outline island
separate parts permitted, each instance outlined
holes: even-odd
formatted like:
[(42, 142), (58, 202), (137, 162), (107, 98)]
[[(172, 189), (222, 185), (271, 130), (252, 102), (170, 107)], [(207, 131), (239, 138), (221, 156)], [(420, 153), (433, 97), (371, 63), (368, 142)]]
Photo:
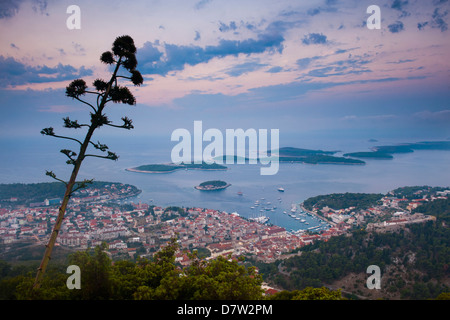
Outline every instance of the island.
[[(339, 151), (330, 151), (306, 149), (291, 147), (284, 147), (271, 152), (273, 154), (278, 154), (278, 162), (285, 162), (311, 164), (335, 164), (358, 165), (364, 165), (365, 162), (361, 160), (335, 156), (333, 155)], [(262, 159), (262, 157), (251, 159), (247, 157), (241, 157), (229, 155), (225, 155), (214, 158), (215, 160), (219, 160), (226, 161), (228, 158), (236, 163), (240, 160), (245, 164), (251, 160), (255, 160), (257, 161)], [(268, 155), (267, 158), (271, 158), (276, 159), (275, 156)]]
[(390, 154), (403, 153), (411, 153), (417, 150), (450, 150), (450, 141), (423, 141), (421, 142), (411, 143), (407, 143), (394, 145), (390, 145), (376, 146), (372, 148), (373, 152), (380, 153)]
[(330, 151), (316, 150), (304, 149), (289, 147), (286, 147), (278, 149), (279, 159), (280, 162), (298, 162), (308, 164), (335, 164), (358, 165), (363, 165), (366, 163), (362, 160), (333, 156), (338, 151)]
[(227, 167), (216, 163), (209, 164), (205, 162), (200, 163), (202, 164), (188, 163), (184, 163), (176, 164), (172, 163), (162, 164), (154, 164), (142, 165), (134, 168), (130, 168), (126, 169), (126, 171), (142, 173), (168, 173), (173, 172), (179, 170), (190, 170), (194, 169), (199, 170), (227, 170)]
[(393, 145), (387, 145), (377, 146), (373, 147), (370, 151), (346, 153), (342, 156), (348, 157), (359, 158), (382, 159), (394, 159), (393, 154), (399, 154), (412, 153), (416, 150), (450, 150), (450, 141), (424, 141), (420, 142), (412, 143), (408, 143)]
[(214, 191), (221, 190), (225, 189), (231, 185), (224, 181), (218, 180), (213, 180), (211, 181), (207, 181), (202, 183), (198, 186), (195, 186), (195, 189), (203, 191)]
[(393, 159), (393, 156), (390, 154), (382, 152), (376, 151), (372, 151), (374, 152), (359, 152), (347, 153), (342, 156), (348, 157), (361, 158), (380, 159), (387, 159), (385, 160)]

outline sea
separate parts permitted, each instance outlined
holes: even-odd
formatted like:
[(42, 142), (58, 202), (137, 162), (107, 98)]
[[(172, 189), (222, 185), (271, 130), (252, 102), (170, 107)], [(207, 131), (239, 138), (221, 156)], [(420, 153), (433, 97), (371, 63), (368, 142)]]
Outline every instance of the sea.
[[(222, 171), (182, 170), (169, 173), (142, 173), (130, 172), (125, 169), (147, 164), (171, 162), (170, 155), (175, 142), (170, 141), (170, 137), (128, 137), (105, 138), (103, 142), (119, 155), (118, 161), (93, 158), (88, 158), (84, 161), (78, 179), (91, 179), (131, 184), (143, 191), (140, 195), (127, 201), (146, 203), (164, 207), (171, 206), (208, 208), (238, 214), (246, 218), (268, 217), (271, 224), (283, 227), (290, 231), (307, 230), (315, 227), (315, 231), (328, 226), (320, 220), (310, 215), (301, 214), (298, 205), (309, 197), (326, 194), (351, 192), (370, 193), (386, 193), (398, 187), (422, 185), (450, 187), (450, 151), (436, 150), (418, 150), (412, 153), (396, 154), (392, 160), (365, 159), (366, 165), (354, 165), (281, 163), (277, 175), (260, 175), (261, 164), (227, 164), (228, 170)], [(0, 183), (23, 183), (54, 182), (45, 174), (46, 170), (51, 170), (61, 179), (68, 179), (72, 166), (64, 163), (68, 159), (58, 150), (71, 147), (70, 142), (49, 137), (24, 138), (16, 137), (11, 138), (3, 137), (0, 141)], [(419, 142), (394, 139), (381, 139), (377, 141), (365, 138), (355, 137), (345, 139), (329, 137), (303, 140), (294, 137), (280, 141), (280, 146), (336, 151), (336, 156), (349, 152), (368, 151), (375, 146)], [(209, 192), (195, 190), (195, 186), (207, 180), (222, 180), (232, 185), (224, 190)], [(297, 208), (296, 215), (303, 220), (293, 218), (290, 214), (293, 207)], [(280, 192), (278, 188), (283, 188), (285, 192)]]

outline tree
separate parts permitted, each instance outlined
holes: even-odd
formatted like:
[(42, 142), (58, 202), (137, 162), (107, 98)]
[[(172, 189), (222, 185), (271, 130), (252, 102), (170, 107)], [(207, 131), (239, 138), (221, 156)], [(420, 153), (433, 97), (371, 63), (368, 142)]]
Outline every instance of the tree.
[(214, 259), (208, 260), (195, 258), (193, 263), (189, 267), (184, 270), (187, 277), (183, 278), (184, 282), (182, 291), (186, 296), (180, 295), (181, 299), (208, 300), (258, 300), (263, 298), (262, 280), (262, 276), (257, 273), (255, 267), (247, 267), (239, 263), (243, 261), (243, 256), (239, 259), (232, 259), (231, 256), (226, 257), (220, 256)]
[(94, 250), (79, 251), (71, 255), (69, 259), (70, 264), (79, 266), (81, 271), (81, 280), (82, 290), (70, 290), (74, 299), (91, 300), (98, 300), (109, 299), (111, 296), (111, 260), (105, 252), (106, 244), (102, 244), (104, 245), (95, 247)]
[(269, 297), (269, 300), (346, 300), (341, 295), (341, 289), (334, 291), (324, 287), (317, 288), (309, 287), (304, 288), (306, 289), (300, 290), (286, 291), (286, 290), (278, 292), (273, 295)]
[[(88, 157), (95, 157), (113, 160), (117, 160), (118, 156), (109, 150), (108, 146), (99, 142), (95, 143), (92, 140), (95, 130), (103, 126), (109, 126), (129, 130), (133, 128), (132, 121), (127, 117), (122, 117), (123, 125), (114, 125), (103, 112), (108, 102), (136, 105), (136, 99), (126, 86), (119, 85), (118, 80), (121, 78), (130, 80), (136, 86), (143, 84), (143, 78), (140, 72), (136, 70), (137, 65), (136, 50), (133, 39), (129, 36), (125, 35), (116, 38), (113, 43), (112, 50), (104, 52), (100, 58), (101, 62), (113, 67), (113, 72), (109, 82), (99, 79), (93, 81), (94, 91), (89, 91), (86, 82), (81, 79), (74, 80), (66, 88), (66, 96), (76, 100), (92, 108), (90, 124), (81, 124), (68, 118), (63, 118), (65, 128), (76, 129), (88, 128), (83, 141), (70, 137), (57, 135), (52, 127), (43, 129), (40, 134), (73, 141), (79, 145), (78, 153), (68, 149), (62, 149), (61, 152), (68, 157), (67, 164), (73, 165), (72, 173), (68, 182), (58, 178), (52, 171), (47, 171), (46, 175), (65, 184), (66, 188), (62, 203), (48, 243), (34, 281), (33, 288), (38, 289), (50, 259), (52, 251), (62, 224), (68, 202), (73, 193), (77, 190), (84, 187), (93, 180), (76, 181), (82, 162)], [(104, 153), (103, 155), (93, 154), (87, 154), (87, 150), (90, 145), (97, 150)], [(94, 104), (81, 98), (87, 94), (94, 96)], [(132, 75), (128, 76), (119, 75), (119, 71), (122, 66)]]
[(257, 300), (263, 298), (263, 291), (261, 287), (262, 281), (262, 277), (257, 274), (255, 267), (247, 267), (239, 263), (240, 261), (226, 257), (220, 256), (214, 259), (208, 260), (198, 258), (196, 252), (189, 255), (193, 262), (188, 266), (184, 268), (177, 268), (175, 264), (175, 253), (178, 249), (178, 244), (172, 241), (169, 245), (155, 255), (154, 261), (142, 267), (139, 279), (144, 279), (132, 297), (137, 300), (146, 300), (150, 299), (161, 300)]

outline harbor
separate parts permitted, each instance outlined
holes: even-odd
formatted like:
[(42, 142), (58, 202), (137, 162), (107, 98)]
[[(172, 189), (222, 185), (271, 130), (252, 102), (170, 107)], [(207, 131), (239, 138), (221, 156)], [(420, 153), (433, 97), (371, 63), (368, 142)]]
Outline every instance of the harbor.
[[(307, 231), (312, 232), (317, 232), (324, 231), (332, 227), (332, 224), (315, 214), (304, 209), (302, 205), (292, 204), (291, 209), (291, 213), (288, 213), (288, 216), (298, 221), (303, 224), (304, 228), (300, 228), (296, 230), (292, 229), (291, 228), (291, 232), (296, 233), (302, 233)], [(310, 224), (314, 224), (311, 227)]]
[[(275, 196), (275, 192), (272, 197), (268, 196), (259, 198), (251, 201), (250, 212), (249, 214), (242, 213), (247, 216), (249, 220), (258, 222), (263, 224), (284, 225), (286, 230), (287, 231), (293, 234), (302, 234), (306, 232), (312, 233), (316, 233), (327, 230), (335, 224), (325, 220), (318, 215), (305, 209), (301, 203), (284, 203), (281, 195), (285, 193), (285, 189), (281, 187), (277, 188), (279, 196)], [(240, 193), (238, 194), (241, 196), (244, 194)]]

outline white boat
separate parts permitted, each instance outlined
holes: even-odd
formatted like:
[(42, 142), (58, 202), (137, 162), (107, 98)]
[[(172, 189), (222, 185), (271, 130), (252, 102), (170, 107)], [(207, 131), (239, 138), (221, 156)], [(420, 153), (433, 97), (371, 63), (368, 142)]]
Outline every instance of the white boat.
[(285, 189), (281, 187), (279, 188), (278, 189), (279, 192), (284, 192), (285, 190)]

